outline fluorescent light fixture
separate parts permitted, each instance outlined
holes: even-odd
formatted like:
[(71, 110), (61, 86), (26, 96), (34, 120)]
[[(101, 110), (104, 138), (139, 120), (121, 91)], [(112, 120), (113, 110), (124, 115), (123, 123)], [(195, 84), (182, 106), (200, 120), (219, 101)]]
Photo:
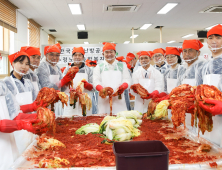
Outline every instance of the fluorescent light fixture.
[(145, 30), (153, 24), (145, 24), (139, 29)]
[(70, 9), (72, 14), (74, 15), (78, 15), (82, 14), (81, 8), (80, 4), (68, 4), (68, 5)]
[(187, 38), (193, 36), (195, 34), (189, 34), (182, 37), (183, 38)]
[(85, 30), (85, 26), (83, 25), (77, 25), (77, 28), (80, 30)]
[(135, 38), (139, 35), (134, 35), (133, 37), (131, 36), (130, 38)]
[(166, 43), (172, 43), (176, 41), (170, 41)]
[(124, 44), (129, 44), (131, 42), (129, 41), (125, 41)]
[(171, 10), (177, 5), (179, 4), (177, 3), (167, 3), (161, 10), (156, 13), (159, 14), (165, 14), (169, 12)]
[(89, 42), (84, 42), (84, 44), (89, 44)]
[[(215, 25), (205, 28), (207, 30), (209, 30), (215, 26), (219, 24), (215, 24)], [(220, 25), (222, 25), (221, 23)]]

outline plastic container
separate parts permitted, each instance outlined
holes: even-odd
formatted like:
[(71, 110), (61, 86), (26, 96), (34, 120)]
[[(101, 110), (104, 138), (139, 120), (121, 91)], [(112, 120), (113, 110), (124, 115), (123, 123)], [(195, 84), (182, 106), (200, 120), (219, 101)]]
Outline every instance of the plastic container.
[(169, 151), (167, 147), (160, 141), (133, 141), (129, 142), (115, 142), (113, 145), (113, 151), (115, 155), (116, 159), (116, 170), (168, 170), (169, 160)]

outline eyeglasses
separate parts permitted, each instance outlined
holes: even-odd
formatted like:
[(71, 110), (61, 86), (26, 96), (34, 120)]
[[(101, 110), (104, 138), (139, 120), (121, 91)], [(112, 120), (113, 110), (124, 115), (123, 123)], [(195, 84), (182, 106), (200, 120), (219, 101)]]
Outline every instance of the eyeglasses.
[(139, 61), (144, 60), (148, 60), (150, 58), (148, 57), (140, 57), (139, 59), (141, 60)]
[(172, 55), (170, 56), (166, 56), (166, 60), (170, 60), (175, 58), (176, 56), (177, 55)]
[(153, 56), (154, 58), (158, 58), (164, 56), (161, 54), (154, 54)]
[(60, 56), (60, 54), (55, 54), (49, 53), (50, 58), (51, 57), (54, 57), (59, 58)]
[(188, 53), (189, 54), (195, 52), (196, 50), (189, 48), (191, 49), (185, 49), (184, 48), (183, 53)]

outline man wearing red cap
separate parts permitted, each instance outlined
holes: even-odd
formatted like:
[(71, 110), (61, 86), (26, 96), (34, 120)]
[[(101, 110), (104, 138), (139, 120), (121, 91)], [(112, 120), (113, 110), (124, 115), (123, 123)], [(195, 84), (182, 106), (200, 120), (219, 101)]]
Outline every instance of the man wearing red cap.
[(181, 48), (171, 47), (166, 47), (166, 54), (165, 52), (166, 57), (166, 61), (167, 63), (170, 67), (166, 70), (163, 76), (164, 76), (164, 92), (168, 93), (169, 94), (173, 88), (177, 87), (178, 75), (178, 70), (181, 65), (180, 66), (181, 60), (180, 55), (182, 51), (182, 49)]
[[(57, 65), (57, 64), (59, 61), (61, 49), (60, 43), (49, 46), (46, 46), (44, 49), (44, 53), (45, 57), (42, 60), (39, 66), (36, 70), (37, 76), (38, 74), (40, 84), (42, 88), (45, 87), (54, 88), (55, 90), (59, 90), (64, 91), (67, 89), (67, 85), (66, 84), (72, 80), (71, 73), (69, 74), (67, 74), (63, 77), (62, 73), (60, 69)], [(58, 115), (62, 115), (62, 106), (61, 102), (59, 102), (55, 104), (55, 112), (56, 116)]]
[(130, 69), (132, 73), (135, 66), (136, 62), (136, 58), (134, 54), (132, 53), (128, 53), (126, 57), (126, 61), (130, 64), (131, 68)]
[[(70, 68), (75, 66), (79, 68), (79, 70), (73, 80), (74, 89), (75, 89), (80, 81), (84, 82), (84, 93), (87, 93), (90, 97), (92, 100), (93, 87), (92, 83), (93, 75), (93, 71), (87, 66), (86, 66), (84, 58), (85, 52), (83, 48), (84, 47), (74, 47), (72, 52), (72, 56), (73, 62), (70, 67), (68, 65), (64, 71), (63, 75), (66, 75), (69, 69)], [(82, 110), (81, 106), (77, 101), (76, 107), (74, 110), (73, 107), (69, 106), (69, 105), (64, 107), (64, 114), (67, 115), (82, 115)], [(91, 110), (87, 110), (87, 115), (91, 115), (92, 113), (92, 108)], [(69, 90), (66, 90), (67, 94), (69, 95)], [(92, 104), (94, 108), (94, 103), (92, 103)]]
[(184, 40), (182, 47), (183, 52), (182, 50), (183, 59), (185, 62), (184, 67), (181, 67), (181, 68), (178, 73), (178, 77), (179, 76), (177, 85), (186, 84), (188, 84), (192, 86), (196, 86), (196, 82), (195, 78), (197, 77), (197, 70), (201, 68), (203, 65), (205, 61), (204, 59), (200, 59), (198, 58), (200, 54), (200, 50), (203, 46), (203, 45), (199, 40), (193, 39), (191, 40)]
[[(152, 53), (151, 51), (141, 51), (137, 53), (139, 58), (139, 61), (141, 65), (133, 74), (132, 78), (133, 80), (133, 84), (141, 84), (150, 94), (149, 99), (150, 98), (154, 97), (160, 93), (163, 89), (163, 75), (156, 69), (150, 64)], [(145, 98), (147, 99), (143, 101), (143, 100), (138, 94), (132, 92), (134, 96), (134, 93), (135, 95), (135, 105), (134, 109), (142, 113), (143, 113), (147, 112), (148, 104), (150, 100), (147, 100), (148, 98)]]
[[(208, 48), (211, 50), (213, 59), (210, 60), (203, 65), (202, 69), (198, 70), (198, 75), (196, 79), (197, 83), (197, 85), (203, 84), (212, 85), (216, 87), (221, 91), (222, 91), (222, 27), (221, 25), (217, 25), (209, 30), (207, 34), (207, 40)], [(219, 146), (222, 147), (222, 116), (221, 118), (222, 110), (222, 102), (217, 100), (205, 99), (205, 103), (209, 104), (214, 105), (214, 106), (210, 108), (202, 103), (201, 101), (198, 105), (208, 112), (212, 114), (213, 124), (213, 130), (209, 133), (205, 133), (203, 137), (204, 137), (211, 141), (215, 143)]]
[[(105, 59), (105, 61), (104, 61), (98, 65), (96, 67), (93, 71), (93, 85), (96, 90), (99, 91), (103, 90), (103, 88), (107, 87), (111, 87), (114, 91), (118, 90), (118, 94), (122, 94), (126, 89), (130, 87), (131, 83), (131, 80), (129, 72), (127, 67), (125, 63), (123, 62), (119, 62), (115, 59), (116, 53), (116, 45), (112, 43), (104, 43), (103, 50), (103, 55)], [(126, 102), (129, 103), (129, 101), (125, 101), (124, 97), (121, 98), (123, 99), (118, 99), (118, 97), (113, 97), (113, 113), (114, 115), (121, 111), (127, 110), (127, 106)], [(104, 99), (99, 96), (98, 101), (98, 113), (110, 113), (109, 101), (108, 97)]]
[(40, 63), (41, 56), (40, 49), (35, 47), (27, 46), (23, 47), (22, 46), (20, 51), (23, 51), (27, 53), (30, 57), (30, 68), (27, 74), (25, 75), (24, 76), (25, 79), (29, 79), (32, 83), (35, 90), (35, 91), (36, 97), (38, 93), (41, 88), (41, 85), (40, 85), (38, 77), (35, 71), (36, 67), (37, 69)]
[(164, 74), (167, 68), (169, 67), (165, 61), (165, 50), (161, 48), (159, 48), (154, 50), (153, 51), (153, 57), (152, 55), (155, 64), (154, 67), (155, 68), (160, 71), (161, 74)]

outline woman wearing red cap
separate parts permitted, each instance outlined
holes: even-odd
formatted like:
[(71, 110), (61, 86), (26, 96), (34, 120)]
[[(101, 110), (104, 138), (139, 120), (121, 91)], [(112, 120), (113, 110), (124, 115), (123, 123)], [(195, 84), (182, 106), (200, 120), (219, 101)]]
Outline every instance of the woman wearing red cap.
[[(92, 83), (93, 75), (93, 71), (87, 66), (85, 64), (84, 58), (85, 52), (83, 48), (84, 47), (74, 47), (72, 53), (72, 55), (73, 63), (65, 69), (63, 74), (65, 75), (69, 69), (71, 67), (76, 66), (79, 68), (79, 72), (78, 72), (73, 80), (74, 88), (75, 89), (80, 81), (84, 82), (84, 91), (86, 94), (87, 92), (90, 97), (92, 100), (93, 87)], [(77, 101), (76, 107), (74, 110), (73, 107), (69, 106), (69, 103), (68, 104), (64, 109), (64, 114), (67, 115), (82, 115), (82, 111), (81, 106)], [(87, 111), (87, 115), (91, 115), (92, 113), (92, 108), (91, 110)], [(69, 93), (69, 91), (65, 91), (68, 93)], [(94, 105), (94, 103), (91, 104)]]
[(23, 47), (21, 47), (21, 51), (23, 51), (27, 53), (30, 57), (30, 68), (27, 74), (25, 75), (24, 76), (25, 79), (29, 79), (32, 83), (35, 90), (35, 95), (37, 96), (38, 93), (41, 88), (41, 85), (40, 85), (38, 77), (35, 71), (35, 69), (37, 69), (40, 63), (41, 53), (40, 54), (40, 49), (35, 47), (27, 46)]
[(165, 61), (165, 50), (161, 48), (160, 48), (153, 50), (153, 57), (152, 55), (155, 64), (154, 67), (155, 68), (160, 71), (161, 74), (164, 74), (167, 68), (169, 68), (169, 67)]
[(164, 92), (168, 93), (169, 94), (173, 88), (177, 87), (178, 71), (181, 61), (180, 55), (182, 51), (182, 49), (181, 48), (171, 47), (166, 47), (166, 61), (167, 63), (170, 67), (165, 71), (164, 76)]
[[(139, 58), (139, 61), (141, 65), (133, 74), (132, 78), (133, 80), (133, 84), (141, 84), (150, 94), (150, 98), (154, 97), (160, 93), (163, 89), (163, 75), (156, 69), (150, 64), (152, 53), (151, 51), (141, 51), (137, 53)], [(149, 100), (144, 100), (137, 94), (134, 93), (133, 95), (135, 94), (135, 105), (134, 109), (142, 113), (148, 112), (147, 111)]]
[[(42, 103), (37, 103), (39, 102), (34, 101), (36, 97), (34, 88), (30, 80), (24, 78), (23, 76), (27, 73), (29, 69), (30, 63), (29, 55), (26, 53), (22, 51), (18, 52), (8, 56), (10, 62), (13, 68), (13, 70), (10, 77), (5, 77), (4, 81), (8, 88), (15, 97), (16, 101), (16, 103), (11, 106), (14, 110), (9, 110), (10, 116), (12, 119), (19, 115), (19, 110), (17, 110), (17, 108), (12, 107), (17, 103), (20, 107), (19, 109), (21, 110), (25, 113), (36, 111), (38, 107), (42, 106)], [(26, 131), (17, 131), (19, 132), (14, 132), (16, 143), (18, 147), (20, 154), (22, 153), (33, 140), (34, 139), (34, 135), (33, 134)], [(29, 116), (32, 118), (37, 116), (33, 114)], [(8, 102), (12, 103), (12, 100), (14, 102), (13, 98), (9, 98), (11, 99), (11, 101), (7, 101), (8, 104)]]
[[(60, 69), (57, 65), (57, 64), (59, 61), (61, 51), (61, 47), (59, 43), (49, 46), (45, 46), (44, 50), (44, 54), (45, 56), (42, 60), (39, 66), (36, 70), (36, 73), (39, 79), (40, 84), (42, 88), (45, 87), (53, 88), (56, 90), (64, 91), (68, 88), (67, 83), (71, 81), (72, 80), (71, 73), (69, 74), (67, 74), (63, 77), (62, 73)], [(55, 104), (55, 116), (62, 115), (63, 111), (61, 102), (59, 102)]]
[[(203, 65), (202, 69), (198, 70), (198, 76), (196, 77), (197, 85), (204, 84), (216, 86), (221, 92), (222, 90), (222, 27), (221, 25), (217, 25), (208, 31), (207, 36), (207, 40), (208, 48), (210, 49), (212, 53), (213, 59), (210, 60)], [(205, 110), (213, 115), (212, 117), (213, 121), (213, 130), (210, 132), (205, 133), (203, 137), (204, 137), (211, 141), (215, 143), (219, 146), (222, 147), (222, 115), (221, 117), (222, 111), (222, 102), (217, 100), (206, 99), (205, 102), (206, 103), (214, 105), (214, 107), (209, 108), (201, 102), (200, 101), (199, 106), (203, 108)]]
[[(103, 50), (103, 55), (105, 59), (105, 61), (104, 61), (98, 65), (96, 67), (93, 72), (93, 85), (96, 90), (99, 91), (103, 90), (105, 87), (109, 87), (113, 88), (114, 91), (118, 90), (118, 94), (122, 94), (131, 84), (131, 79), (130, 74), (126, 65), (124, 62), (119, 62), (115, 59), (116, 53), (116, 45), (112, 43), (104, 43)], [(113, 97), (113, 113), (114, 115), (121, 111), (127, 110), (127, 106), (126, 102), (130, 103), (128, 102), (130, 101), (125, 101), (125, 97), (122, 97), (122, 99), (118, 99), (118, 97)], [(98, 113), (110, 113), (109, 101), (108, 97), (104, 99), (99, 96), (98, 101)]]

